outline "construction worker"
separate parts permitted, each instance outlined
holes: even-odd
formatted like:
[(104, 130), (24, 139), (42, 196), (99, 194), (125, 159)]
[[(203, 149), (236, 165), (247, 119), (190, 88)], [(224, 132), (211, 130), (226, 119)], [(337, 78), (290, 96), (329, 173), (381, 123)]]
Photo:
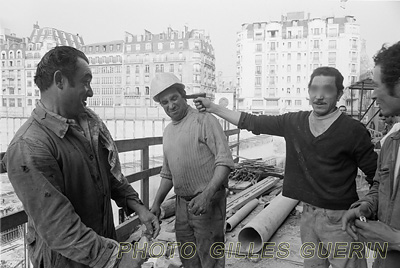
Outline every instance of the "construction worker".
[[(312, 246), (317, 254), (318, 248), (322, 247), (330, 253), (328, 259), (315, 254), (304, 259), (304, 267), (328, 267), (331, 263), (332, 267), (362, 267), (367, 264), (365, 259), (351, 258), (335, 258), (335, 254), (333, 244), (340, 242), (348, 243), (353, 241), (352, 237), (342, 230), (340, 221), (343, 214), (358, 198), (355, 179), (359, 167), (366, 175), (366, 180), (371, 184), (376, 168), (376, 161), (377, 157), (373, 149), (369, 133), (361, 123), (340, 112), (336, 105), (343, 93), (343, 77), (337, 69), (329, 67), (320, 67), (313, 71), (308, 87), (310, 103), (313, 107), (313, 111), (303, 111), (276, 116), (261, 115), (257, 116), (243, 112), (233, 111), (213, 103), (207, 98), (195, 98), (196, 107), (201, 111), (207, 111), (215, 114), (236, 125), (241, 129), (246, 129), (256, 134), (266, 134), (284, 136), (286, 143), (286, 156), (285, 177), (283, 187), (283, 196), (303, 201), (303, 210), (300, 229), (302, 242)], [(346, 254), (350, 253), (350, 247), (346, 246)]]
[(41, 97), (31, 116), (18, 130), (10, 144), (3, 160), (6, 164), (9, 179), (28, 216), (26, 243), (31, 263), (36, 267), (48, 268), (53, 267), (96, 267), (100, 268), (129, 267), (140, 267), (144, 259), (133, 257), (133, 252), (117, 257), (120, 247), (116, 239), (116, 231), (114, 227), (111, 198), (129, 214), (136, 212), (141, 222), (145, 224), (149, 233), (156, 237), (160, 229), (158, 220), (141, 202), (137, 193), (122, 174), (116, 146), (105, 124), (93, 111), (86, 107), (86, 99), (94, 95), (90, 85), (92, 77), (88, 59), (83, 52), (68, 46), (58, 46), (47, 52), (38, 64), (34, 81), (41, 91)]
[[(382, 145), (378, 160), (378, 166), (373, 185), (368, 193), (362, 198), (351, 206), (351, 209), (342, 217), (343, 230), (347, 230), (349, 234), (357, 240), (363, 242), (372, 249), (383, 249), (383, 254), (377, 254), (373, 267), (375, 268), (398, 267), (400, 262), (400, 174), (400, 152), (399, 148), (400, 144), (400, 131), (396, 130), (386, 138)], [(382, 116), (400, 116), (400, 42), (388, 47), (383, 47), (374, 58), (375, 65), (373, 73), (373, 79), (376, 84), (372, 97), (380, 107)]]
[(201, 268), (224, 267), (225, 260), (224, 256), (213, 256), (213, 246), (219, 244), (219, 249), (224, 247), (224, 233), (226, 209), (226, 194), (225, 190), (229, 173), (234, 164), (226, 138), (221, 126), (215, 117), (209, 114), (201, 113), (187, 104), (185, 87), (173, 73), (158, 73), (152, 81), (150, 90), (154, 100), (159, 103), (172, 121), (164, 130), (163, 139), (163, 146), (164, 160), (162, 169), (160, 174), (162, 179), (151, 210), (155, 215), (160, 216), (160, 204), (173, 186), (176, 196), (176, 220), (175, 224), (176, 238), (180, 246), (180, 257), (184, 267)]

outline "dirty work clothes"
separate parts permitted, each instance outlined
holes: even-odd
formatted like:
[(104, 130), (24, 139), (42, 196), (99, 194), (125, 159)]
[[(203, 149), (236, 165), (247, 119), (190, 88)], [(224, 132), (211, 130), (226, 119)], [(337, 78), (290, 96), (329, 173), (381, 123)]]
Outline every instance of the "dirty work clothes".
[[(394, 170), (398, 154), (400, 143), (400, 131), (397, 131), (388, 137), (384, 143), (380, 152), (378, 160), (378, 168), (374, 179), (374, 183), (369, 192), (351, 207), (354, 207), (360, 203), (358, 202), (367, 201), (371, 210), (375, 215), (378, 220), (397, 230), (400, 230), (400, 175), (397, 173), (397, 183), (395, 187)], [(379, 254), (373, 265), (374, 268), (384, 268), (399, 267), (400, 259), (400, 251), (390, 250), (392, 251), (388, 251), (385, 259), (381, 259)]]
[[(201, 192), (205, 189), (212, 178), (216, 166), (226, 166), (230, 168), (234, 167), (233, 161), (226, 137), (219, 123), (215, 117), (208, 113), (201, 113), (196, 109), (188, 107), (187, 115), (179, 121), (170, 123), (165, 129), (163, 136), (163, 146), (164, 160), (162, 169), (160, 174), (162, 178), (172, 179), (175, 193), (179, 196), (193, 196)], [(223, 185), (227, 186), (227, 177)]]
[[(177, 196), (176, 203), (176, 219), (175, 228), (177, 241), (180, 245), (179, 250), (180, 254), (180, 258), (184, 267), (193, 268), (221, 268), (225, 267), (225, 258), (218, 255), (212, 255), (212, 252), (223, 252), (224, 238), (224, 233), (226, 210), (226, 202), (225, 189), (220, 189), (214, 196), (209, 210), (204, 214), (197, 216), (188, 211), (188, 206), (190, 202), (181, 197)], [(219, 247), (212, 247), (214, 243), (218, 243)], [(186, 253), (186, 255), (181, 253)]]
[[(304, 267), (309, 268), (327, 268), (331, 265), (336, 268), (367, 268), (367, 263), (365, 257), (365, 253), (362, 249), (363, 245), (359, 243), (352, 243), (354, 241), (347, 232), (342, 230), (341, 219), (346, 210), (333, 210), (320, 208), (304, 203), (303, 204), (303, 210), (301, 218), (300, 229), (303, 248), (302, 252), (304, 261)], [(358, 250), (359, 254), (351, 254)], [(355, 250), (350, 254), (350, 249)]]
[(131, 199), (140, 202), (137, 194), (124, 178), (120, 181), (111, 174), (111, 167), (107, 159), (109, 152), (105, 147), (99, 128), (103, 122), (96, 120), (88, 113), (81, 116), (81, 125), (86, 135), (69, 125), (66, 119), (50, 112), (38, 105), (26, 123), (18, 130), (7, 151), (5, 158), (9, 178), (28, 216), (28, 224), (27, 243), (29, 255), (34, 267), (105, 267), (108, 263), (111, 255), (118, 244), (113, 240), (116, 236), (110, 198), (114, 199), (118, 205), (127, 209), (127, 200)]
[(286, 143), (286, 155), (285, 178), (283, 188), (283, 195), (295, 199), (323, 208), (337, 210), (348, 209), (352, 203), (358, 200), (355, 178), (359, 167), (367, 176), (367, 181), (371, 183), (375, 173), (377, 156), (373, 149), (369, 133), (361, 123), (343, 114), (338, 117), (323, 134), (316, 137), (310, 132), (309, 119), (310, 112), (303, 111), (295, 113), (288, 113), (280, 116), (254, 115), (242, 113), (238, 124), (239, 128), (251, 131), (255, 134), (266, 134), (284, 136)]

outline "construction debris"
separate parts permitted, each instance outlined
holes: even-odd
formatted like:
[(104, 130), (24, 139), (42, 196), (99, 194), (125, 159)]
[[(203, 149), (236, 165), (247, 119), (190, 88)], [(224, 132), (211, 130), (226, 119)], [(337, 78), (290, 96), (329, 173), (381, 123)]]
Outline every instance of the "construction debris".
[(269, 176), (280, 177), (278, 178), (283, 178), (283, 169), (270, 165), (266, 164), (266, 162), (261, 160), (253, 160), (247, 159), (235, 165), (235, 169), (230, 173), (228, 178), (231, 180), (240, 182), (243, 181), (249, 181), (253, 184)]
[(289, 214), (298, 203), (300, 201), (285, 197), (281, 194), (274, 198), (271, 202), (263, 211), (256, 216), (239, 232), (238, 239), (242, 246), (245, 251), (249, 251), (251, 243), (255, 253), (261, 250), (265, 242), (267, 242), (287, 217)]

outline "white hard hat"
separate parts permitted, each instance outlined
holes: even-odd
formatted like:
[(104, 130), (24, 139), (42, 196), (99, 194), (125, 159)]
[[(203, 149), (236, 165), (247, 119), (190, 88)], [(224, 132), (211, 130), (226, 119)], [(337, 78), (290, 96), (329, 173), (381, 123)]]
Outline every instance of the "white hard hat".
[(154, 101), (159, 102), (159, 94), (170, 87), (174, 85), (175, 85), (177, 89), (183, 97), (184, 96), (186, 95), (186, 91), (184, 90), (185, 86), (181, 82), (173, 73), (157, 73), (151, 82), (150, 91)]

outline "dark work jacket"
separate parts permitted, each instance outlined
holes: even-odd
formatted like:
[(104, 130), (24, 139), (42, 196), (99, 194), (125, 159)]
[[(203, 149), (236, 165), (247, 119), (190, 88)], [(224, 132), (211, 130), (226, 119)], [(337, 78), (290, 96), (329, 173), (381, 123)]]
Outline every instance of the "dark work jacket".
[[(355, 206), (361, 202), (367, 201), (372, 212), (376, 215), (378, 220), (386, 224), (395, 229), (400, 230), (400, 172), (397, 178), (398, 182), (396, 188), (394, 188), (394, 171), (400, 143), (400, 131), (398, 131), (389, 136), (385, 141), (380, 152), (378, 160), (378, 168), (374, 179), (374, 183), (369, 192), (359, 201), (352, 206)], [(380, 255), (377, 255), (378, 259), (375, 260), (373, 267), (386, 268), (399, 267), (400, 261), (400, 251), (391, 250), (387, 252), (386, 258), (382, 259)]]
[(10, 181), (28, 216), (28, 231), (26, 241), (31, 261), (35, 267), (103, 267), (108, 264), (111, 255), (117, 247), (116, 237), (111, 204), (111, 198), (115, 200), (120, 207), (131, 213), (126, 205), (128, 199), (140, 201), (136, 192), (127, 182), (125, 178), (117, 180), (110, 172), (110, 165), (107, 160), (108, 152), (99, 138), (99, 124), (104, 124), (84, 114), (90, 135), (88, 138), (69, 124), (65, 118), (55, 115), (38, 105), (30, 117), (18, 131), (9, 146), (4, 159)]

